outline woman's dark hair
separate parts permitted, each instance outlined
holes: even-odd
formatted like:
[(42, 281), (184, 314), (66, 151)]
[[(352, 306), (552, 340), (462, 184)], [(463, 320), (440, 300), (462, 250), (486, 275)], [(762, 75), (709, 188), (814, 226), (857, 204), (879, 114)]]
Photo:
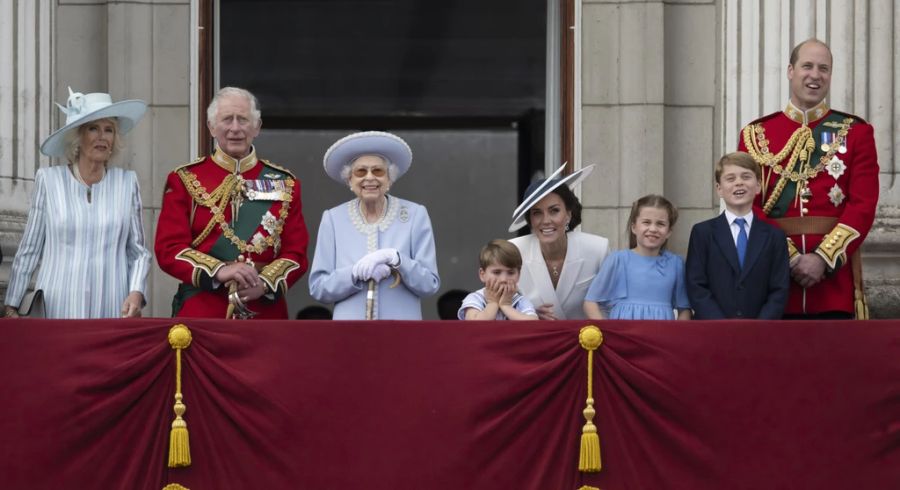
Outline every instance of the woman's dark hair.
[[(574, 230), (581, 222), (582, 205), (571, 189), (566, 185), (559, 185), (550, 192), (558, 195), (561, 199), (567, 211), (571, 213), (572, 216), (569, 222), (568, 231)], [(530, 219), (530, 210), (529, 210), (526, 221), (527, 229), (531, 232)]]

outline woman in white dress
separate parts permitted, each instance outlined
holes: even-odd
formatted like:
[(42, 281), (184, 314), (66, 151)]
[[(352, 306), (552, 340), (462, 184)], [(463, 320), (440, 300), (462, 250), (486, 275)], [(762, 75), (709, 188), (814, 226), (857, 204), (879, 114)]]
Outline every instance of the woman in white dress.
[(526, 192), (523, 202), (513, 213), (513, 222), (508, 231), (513, 232), (527, 225), (532, 233), (511, 240), (520, 250), (523, 260), (519, 283), (520, 291), (534, 304), (540, 320), (584, 319), (583, 302), (589, 287), (608, 251), (608, 240), (601, 236), (575, 231), (581, 220), (581, 204), (571, 190), (592, 172), (593, 164), (561, 178), (556, 178), (566, 166), (562, 165), (549, 179), (532, 183)]
[(122, 135), (131, 130), (146, 111), (146, 103), (137, 99), (114, 103), (106, 93), (74, 94), (71, 89), (66, 107), (59, 106), (66, 116), (66, 124), (47, 138), (41, 145), (41, 152), (48, 156), (63, 157), (69, 164), (38, 169), (35, 178), (34, 193), (24, 233), (12, 266), (5, 302), (5, 316), (15, 318), (34, 271), (40, 262), (36, 285), (43, 293), (45, 313), (48, 318), (88, 318), (139, 317), (145, 302), (146, 277), (150, 267), (150, 254), (145, 246), (141, 212), (142, 206), (137, 175), (134, 171), (108, 166), (109, 161), (120, 151)]

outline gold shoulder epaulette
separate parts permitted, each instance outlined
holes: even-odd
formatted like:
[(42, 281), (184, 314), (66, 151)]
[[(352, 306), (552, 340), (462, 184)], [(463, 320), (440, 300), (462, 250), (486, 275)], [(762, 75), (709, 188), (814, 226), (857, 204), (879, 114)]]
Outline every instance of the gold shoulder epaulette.
[(833, 114), (834, 113), (839, 114), (847, 118), (851, 118), (856, 122), (867, 124), (867, 122), (862, 118), (854, 114), (846, 113), (848, 112), (839, 111), (832, 109)]
[(291, 177), (295, 179), (296, 179), (296, 176), (288, 169), (264, 159), (259, 160), (265, 165), (271, 167), (287, 174)]
[(206, 158), (205, 156), (201, 156), (199, 157), (198, 157), (194, 160), (180, 165), (173, 169), (173, 172), (176, 172), (184, 168), (203, 162)]
[(768, 120), (782, 113), (780, 112), (775, 112), (763, 116), (755, 120), (754, 120), (747, 124), (747, 126), (760, 123)]

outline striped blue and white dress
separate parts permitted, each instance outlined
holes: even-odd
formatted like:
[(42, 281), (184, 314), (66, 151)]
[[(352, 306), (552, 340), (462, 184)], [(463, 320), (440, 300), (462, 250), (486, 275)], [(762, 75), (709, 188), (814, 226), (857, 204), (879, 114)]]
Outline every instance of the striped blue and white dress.
[(101, 181), (91, 186), (91, 202), (88, 202), (88, 187), (78, 181), (66, 164), (37, 170), (34, 195), (23, 237), (12, 265), (5, 304), (16, 307), (20, 304), (35, 268), (41, 263), (35, 287), (43, 290), (47, 318), (120, 318), (122, 304), (130, 291), (145, 292), (151, 257), (144, 243), (141, 196), (137, 176), (134, 171), (110, 167)]

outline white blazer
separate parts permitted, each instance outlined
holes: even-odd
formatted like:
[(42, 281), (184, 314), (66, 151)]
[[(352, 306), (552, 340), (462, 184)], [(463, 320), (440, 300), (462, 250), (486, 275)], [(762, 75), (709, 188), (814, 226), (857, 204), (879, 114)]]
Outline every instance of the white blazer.
[(509, 240), (518, 247), (524, 260), (519, 282), (519, 290), (533, 303), (536, 308), (544, 304), (554, 304), (554, 315), (559, 319), (584, 319), (583, 302), (590, 286), (608, 252), (609, 242), (606, 238), (577, 231), (568, 232), (567, 250), (566, 257), (560, 275), (557, 288), (554, 290), (547, 266), (542, 256), (538, 239), (532, 234)]

